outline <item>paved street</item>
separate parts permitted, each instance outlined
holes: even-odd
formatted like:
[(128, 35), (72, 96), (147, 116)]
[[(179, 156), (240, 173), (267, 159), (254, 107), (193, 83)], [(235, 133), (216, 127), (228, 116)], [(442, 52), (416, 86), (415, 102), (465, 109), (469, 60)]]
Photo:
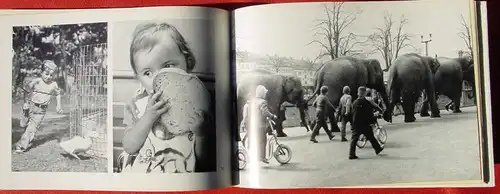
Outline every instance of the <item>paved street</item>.
[[(281, 166), (273, 159), (267, 164), (263, 164), (259, 174), (260, 183), (261, 187), (276, 188), (305, 187), (330, 187), (372, 185), (400, 183), (443, 181), (474, 180), (480, 180), (480, 168), (477, 119), (475, 107), (462, 108), (463, 113), (454, 114), (441, 110), (441, 119), (422, 118), (418, 115), (416, 123), (404, 124), (402, 115), (393, 118), (394, 122), (390, 124), (380, 119), (379, 123), (388, 131), (388, 139), (384, 150), (379, 156), (375, 155), (374, 151), (369, 142), (364, 149), (357, 149), (358, 160), (348, 160), (348, 142), (340, 142), (340, 134), (336, 133), (334, 140), (330, 141), (322, 130), (317, 139), (319, 144), (314, 144), (309, 141), (310, 132), (306, 133), (305, 128), (291, 128), (285, 129), (289, 136), (281, 139), (281, 143), (289, 145), (293, 152), (293, 157), (290, 163)], [(241, 172), (241, 185), (248, 185), (248, 177), (250, 169)], [(348, 125), (348, 137), (350, 137), (350, 129)]]

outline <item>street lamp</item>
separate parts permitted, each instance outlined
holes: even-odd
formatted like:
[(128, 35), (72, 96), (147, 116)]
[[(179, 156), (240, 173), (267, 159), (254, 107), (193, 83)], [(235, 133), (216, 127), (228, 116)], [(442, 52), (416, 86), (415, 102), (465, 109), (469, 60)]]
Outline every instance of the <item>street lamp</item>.
[(425, 45), (425, 53), (427, 57), (428, 55), (428, 43), (432, 41), (432, 33), (429, 33), (429, 38), (425, 40), (424, 39), (423, 35), (421, 35), (421, 43), (424, 43)]

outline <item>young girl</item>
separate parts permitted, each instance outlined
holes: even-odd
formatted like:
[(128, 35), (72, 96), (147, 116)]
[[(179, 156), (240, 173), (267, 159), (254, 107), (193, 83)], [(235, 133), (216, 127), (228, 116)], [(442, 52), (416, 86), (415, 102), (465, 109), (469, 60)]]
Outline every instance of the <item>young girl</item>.
[(25, 121), (22, 126), (27, 125), (26, 129), (21, 138), (17, 143), (15, 151), (19, 153), (24, 152), (27, 150), (35, 136), (36, 133), (44, 117), (52, 96), (56, 96), (57, 104), (56, 108), (58, 113), (62, 115), (61, 103), (60, 90), (57, 83), (53, 80), (57, 66), (51, 61), (45, 61), (43, 65), (43, 70), (41, 74), (41, 77), (33, 79), (28, 85), (27, 91), (31, 91), (30, 95), (23, 106), (24, 117), (26, 117), (21, 120)]
[[(181, 135), (175, 135), (161, 130), (157, 130), (156, 124), (158, 119), (169, 110), (171, 104), (161, 99), (162, 92), (154, 93), (154, 85), (153, 81), (156, 75), (165, 68), (177, 68), (187, 72), (191, 72), (195, 65), (195, 58), (182, 35), (171, 25), (164, 23), (159, 24), (153, 23), (149, 23), (137, 27), (134, 33), (132, 43), (130, 49), (130, 59), (132, 68), (141, 85), (130, 103), (129, 109), (134, 117), (134, 124), (126, 131), (123, 141), (123, 146), (125, 153), (120, 157), (124, 159), (124, 167), (122, 172), (160, 173), (173, 172), (194, 172), (197, 157), (200, 153), (200, 137), (192, 132)], [(196, 131), (205, 129), (193, 129)]]

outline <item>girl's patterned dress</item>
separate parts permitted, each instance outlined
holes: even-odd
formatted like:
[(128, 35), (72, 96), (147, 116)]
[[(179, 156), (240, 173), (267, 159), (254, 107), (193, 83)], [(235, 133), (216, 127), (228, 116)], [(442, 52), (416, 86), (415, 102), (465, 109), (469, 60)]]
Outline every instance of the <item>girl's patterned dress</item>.
[[(195, 141), (194, 134), (190, 132), (183, 135), (174, 136), (166, 134), (162, 131), (155, 131), (151, 130), (143, 146), (138, 153), (134, 155), (130, 155), (125, 152), (122, 153), (119, 160), (123, 159), (123, 167), (122, 172), (151, 173), (181, 173), (194, 172), (195, 162), (195, 156), (194, 149)], [(139, 111), (136, 118), (140, 118), (144, 113), (148, 101), (148, 97), (138, 99), (135, 103), (138, 111)]]

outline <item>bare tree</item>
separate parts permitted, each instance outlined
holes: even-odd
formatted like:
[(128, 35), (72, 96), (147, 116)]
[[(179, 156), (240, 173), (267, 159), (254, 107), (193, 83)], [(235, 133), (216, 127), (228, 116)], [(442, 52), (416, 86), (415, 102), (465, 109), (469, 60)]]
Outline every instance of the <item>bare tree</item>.
[(316, 24), (313, 29), (315, 32), (315, 39), (306, 45), (315, 44), (320, 45), (322, 49), (322, 52), (319, 57), (329, 56), (332, 59), (338, 58), (339, 56), (350, 55), (356, 46), (362, 42), (358, 40), (359, 37), (353, 33), (347, 32), (347, 30), (356, 20), (358, 15), (361, 14), (361, 10), (350, 12), (343, 11), (344, 2), (332, 2), (334, 3), (323, 4), (326, 17), (325, 19), (320, 19), (316, 20)]
[(238, 45), (236, 40), (239, 39), (233, 34), (232, 38), (233, 40), (232, 46), (234, 50), (235, 54), (236, 57), (240, 59), (243, 59), (247, 57), (248, 53), (242, 50)]
[(461, 37), (465, 44), (467, 48), (467, 51), (466, 51), (468, 55), (472, 56), (473, 52), (472, 47), (472, 39), (471, 35), (470, 26), (468, 22), (465, 19), (463, 15), (461, 15), (461, 25), (460, 32), (457, 34)]
[(312, 59), (304, 59), (300, 60), (303, 61), (306, 66), (306, 68), (308, 68), (310, 70), (316, 70), (318, 66), (319, 62), (318, 64), (318, 59), (319, 59), (317, 56), (316, 58), (311, 60)]
[(281, 57), (277, 55), (272, 55), (274, 56), (268, 55), (267, 57), (267, 61), (268, 65), (270, 65), (275, 72), (278, 73), (282, 70), (283, 67), (287, 66), (287, 62), (290, 60), (285, 57)]
[(371, 41), (375, 51), (381, 54), (385, 62), (385, 66), (384, 71), (387, 71), (392, 64), (393, 59), (397, 58), (399, 55), (401, 50), (407, 47), (411, 47), (416, 49), (414, 46), (408, 43), (410, 41), (411, 35), (404, 32), (404, 28), (408, 21), (403, 14), (398, 22), (394, 21), (390, 13), (386, 12), (384, 16), (384, 25), (381, 27), (377, 27), (375, 32), (369, 36), (369, 40)]

